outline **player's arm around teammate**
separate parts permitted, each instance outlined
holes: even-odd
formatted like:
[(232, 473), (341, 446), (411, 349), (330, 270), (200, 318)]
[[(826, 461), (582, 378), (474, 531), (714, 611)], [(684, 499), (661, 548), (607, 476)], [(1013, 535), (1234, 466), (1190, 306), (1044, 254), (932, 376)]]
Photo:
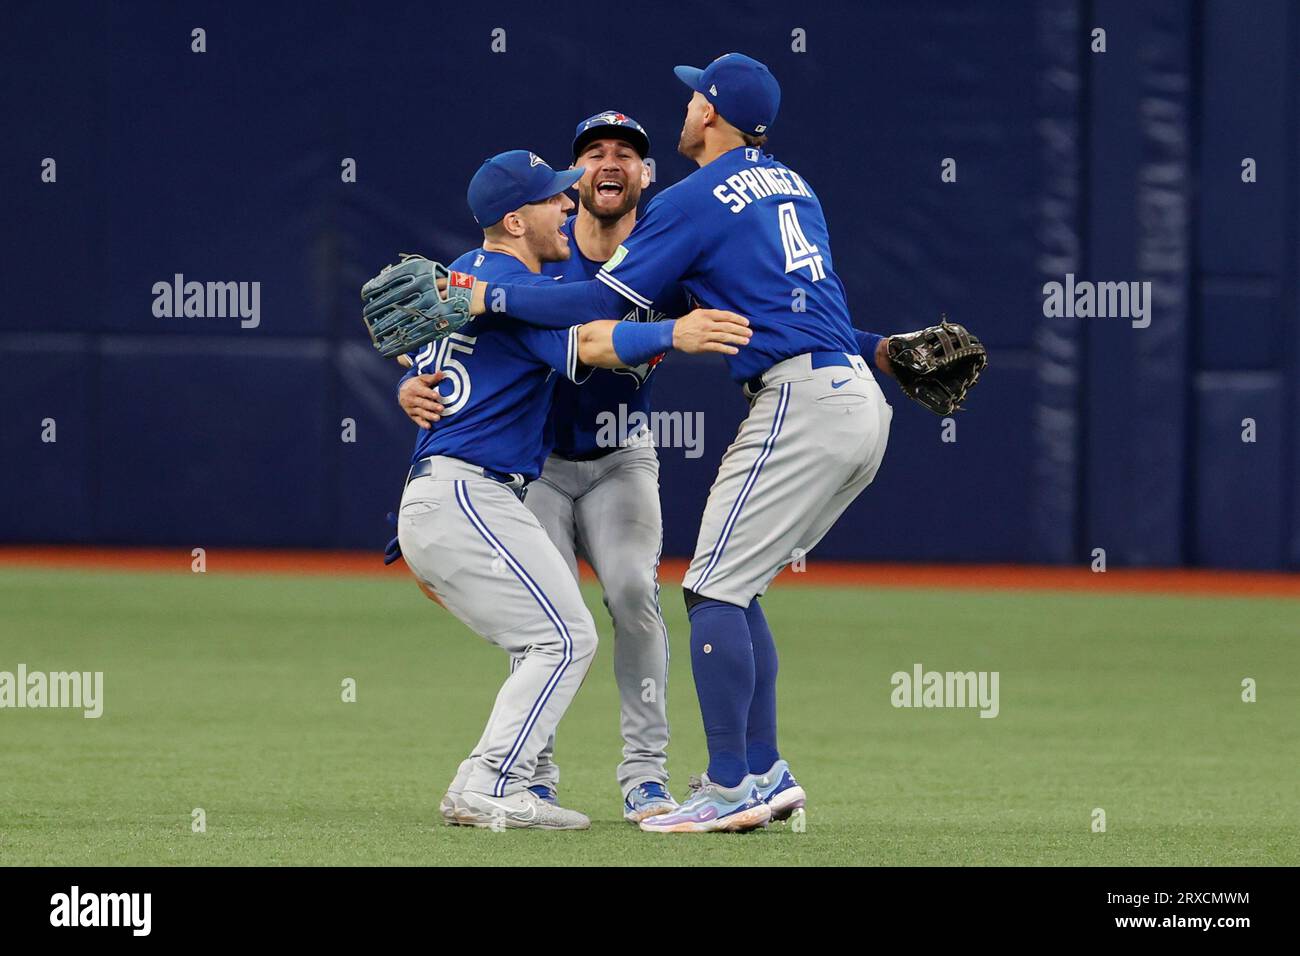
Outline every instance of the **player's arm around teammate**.
[(676, 320), (654, 323), (602, 320), (585, 323), (579, 328), (579, 358), (582, 363), (593, 367), (614, 368), (636, 365), (671, 349), (695, 354), (712, 353), (735, 355), (749, 340), (752, 334), (745, 318), (727, 310), (697, 309)]
[[(442, 373), (432, 374), (413, 374), (402, 379), (399, 387), (398, 402), (404, 413), (419, 427), (427, 429), (440, 420), (444, 407), (441, 402), (442, 396), (436, 385), (442, 380)], [(612, 332), (608, 342), (598, 336), (598, 330), (594, 328), (589, 331), (584, 330), (588, 338), (586, 344), (587, 354), (591, 361), (584, 360), (585, 364), (600, 366), (600, 360), (609, 361), (608, 355), (599, 354), (612, 347)], [(895, 377), (888, 355), (888, 337), (873, 336), (875, 348), (864, 350), (872, 353), (869, 357), (877, 369), (891, 377)], [(691, 336), (700, 337), (700, 330), (687, 328), (682, 331), (681, 335), (684, 345)], [(721, 347), (707, 350), (723, 352)], [(739, 338), (741, 333), (731, 332), (734, 337)], [(721, 346), (727, 343), (719, 341), (716, 345)]]
[[(578, 361), (585, 366), (611, 369), (638, 365), (666, 351), (675, 350), (695, 354), (711, 353), (734, 355), (748, 342), (752, 334), (744, 317), (724, 310), (696, 309), (679, 319), (652, 324), (623, 321), (601, 320), (585, 323), (578, 328)], [(443, 411), (442, 394), (436, 386), (441, 379), (436, 374), (409, 374), (399, 388), (398, 403), (415, 424), (427, 429), (440, 420)]]
[[(712, 351), (724, 354), (735, 354), (735, 348), (749, 339), (738, 329), (730, 327), (738, 323), (722, 314), (709, 316), (712, 310), (697, 310), (682, 318), (693, 320), (674, 329), (672, 348), (688, 352), (697, 344), (700, 351)], [(412, 366), (399, 384), (398, 401), (405, 414), (418, 426), (427, 429), (439, 420), (444, 409), (437, 385), (444, 377), (443, 373), (417, 374)], [(613, 348), (613, 322), (586, 323), (580, 333), (583, 363), (595, 367), (619, 367), (617, 356)], [(892, 378), (894, 374), (888, 353), (888, 337), (855, 329), (864, 356), (880, 371)], [(719, 333), (716, 337), (709, 337), (710, 332)]]

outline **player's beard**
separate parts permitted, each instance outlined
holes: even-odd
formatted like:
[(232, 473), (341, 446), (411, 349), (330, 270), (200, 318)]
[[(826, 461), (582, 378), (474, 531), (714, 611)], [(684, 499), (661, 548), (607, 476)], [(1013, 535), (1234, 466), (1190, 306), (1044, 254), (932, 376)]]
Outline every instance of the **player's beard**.
[(571, 242), (553, 227), (539, 231), (530, 230), (526, 237), (526, 241), (530, 251), (540, 263), (568, 261), (572, 254)]
[(703, 148), (704, 141), (702, 124), (693, 124), (688, 111), (679, 139), (678, 152), (685, 157), (693, 160)]
[(641, 193), (640, 183), (629, 180), (625, 182), (621, 200), (617, 206), (612, 207), (599, 205), (598, 196), (593, 184), (594, 177), (588, 176), (579, 181), (579, 198), (582, 205), (594, 218), (606, 222), (615, 222), (637, 207)]

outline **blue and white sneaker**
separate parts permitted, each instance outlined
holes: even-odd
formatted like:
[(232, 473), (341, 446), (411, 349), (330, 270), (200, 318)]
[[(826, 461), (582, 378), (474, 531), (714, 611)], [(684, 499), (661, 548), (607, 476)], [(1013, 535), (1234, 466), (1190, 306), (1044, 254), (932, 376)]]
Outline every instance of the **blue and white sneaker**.
[(677, 810), (679, 805), (662, 783), (655, 781), (648, 781), (633, 788), (625, 798), (624, 819), (633, 823), (639, 823), (643, 820)]
[(556, 790), (550, 786), (545, 784), (536, 784), (525, 789), (534, 794), (541, 801), (554, 805), (558, 805), (558, 796)]
[(692, 782), (692, 794), (677, 810), (644, 819), (639, 824), (641, 831), (660, 833), (742, 832), (766, 825), (771, 815), (771, 808), (760, 798), (756, 784), (758, 779), (749, 774), (736, 788), (725, 788), (713, 783), (706, 774)]
[(788, 763), (783, 759), (775, 762), (767, 772), (757, 777), (757, 786), (760, 797), (771, 809), (771, 820), (776, 821), (786, 820), (796, 810), (806, 806), (806, 793), (791, 774)]

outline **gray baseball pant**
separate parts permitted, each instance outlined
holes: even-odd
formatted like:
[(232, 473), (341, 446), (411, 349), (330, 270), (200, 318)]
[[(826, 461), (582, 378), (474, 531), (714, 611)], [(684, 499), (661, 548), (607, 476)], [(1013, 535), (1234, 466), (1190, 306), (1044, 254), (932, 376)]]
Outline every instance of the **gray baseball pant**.
[(857, 355), (845, 355), (851, 366), (837, 365), (813, 369), (809, 353), (776, 364), (762, 376), (762, 387), (752, 395), (751, 410), (722, 459), (706, 505), (694, 555), (683, 586), (703, 597), (747, 607), (791, 561), (811, 550), (878, 472), (887, 444), (893, 411), (863, 358)]
[(434, 457), (432, 475), (410, 481), (404, 492), (398, 522), (399, 543), (409, 568), (455, 616), (486, 640), (506, 651), (516, 662), (498, 694), (481, 739), (457, 776), (453, 789), (505, 797), (532, 784), (538, 757), (576, 694), (597, 647), (597, 632), (572, 572), (536, 518), (509, 487), (483, 475), (480, 468), (450, 457)]
[[(669, 739), (666, 699), (669, 652), (668, 634), (659, 607), (658, 567), (662, 546), (662, 520), (658, 485), (659, 461), (653, 446), (643, 445), (619, 449), (593, 461), (572, 461), (552, 454), (546, 461), (541, 477), (530, 486), (524, 503), (536, 516), (577, 579), (577, 557), (585, 558), (597, 573), (615, 632), (614, 667), (621, 702), (620, 725), (624, 746), (616, 777), (623, 795), (644, 781), (668, 782), (666, 749)], [(539, 757), (534, 782), (557, 786), (560, 773), (552, 759), (553, 738)]]

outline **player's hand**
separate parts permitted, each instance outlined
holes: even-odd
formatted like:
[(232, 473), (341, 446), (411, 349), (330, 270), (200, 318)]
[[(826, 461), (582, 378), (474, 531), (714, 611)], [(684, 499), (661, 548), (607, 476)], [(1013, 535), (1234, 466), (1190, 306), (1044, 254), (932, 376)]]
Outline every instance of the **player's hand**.
[(446, 377), (444, 372), (414, 376), (404, 382), (399, 390), (398, 401), (403, 410), (414, 423), (427, 430), (440, 419), (443, 412), (442, 397), (435, 386)]
[(748, 320), (733, 312), (709, 309), (696, 309), (675, 321), (673, 333), (673, 349), (689, 353), (717, 352), (728, 355), (737, 354), (740, 347), (748, 343), (752, 335)]

